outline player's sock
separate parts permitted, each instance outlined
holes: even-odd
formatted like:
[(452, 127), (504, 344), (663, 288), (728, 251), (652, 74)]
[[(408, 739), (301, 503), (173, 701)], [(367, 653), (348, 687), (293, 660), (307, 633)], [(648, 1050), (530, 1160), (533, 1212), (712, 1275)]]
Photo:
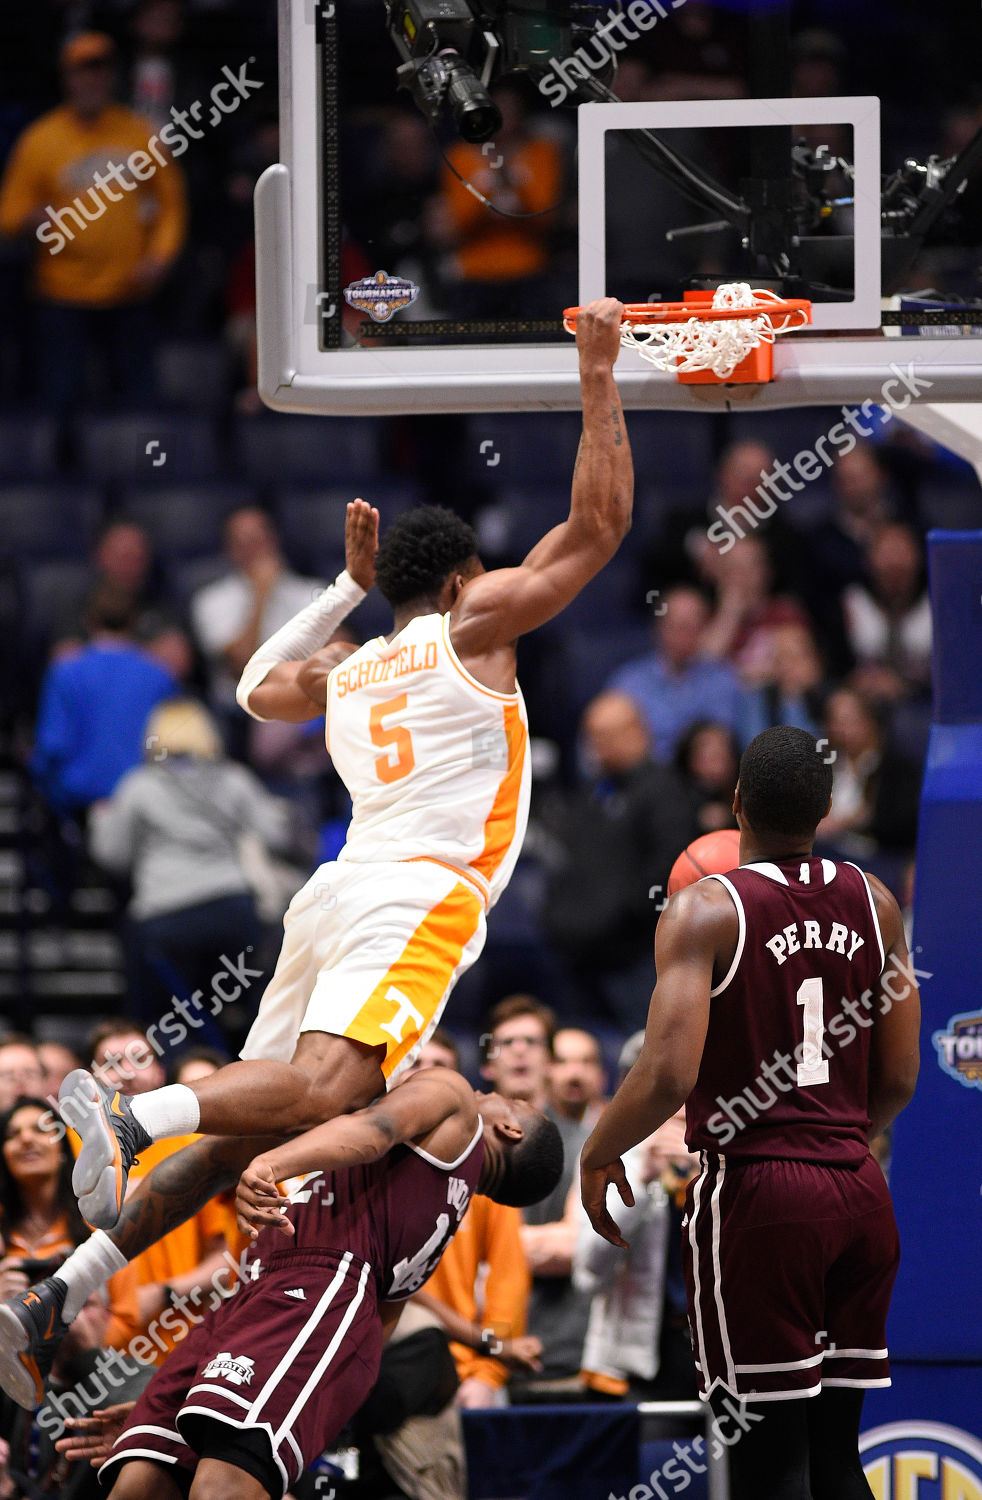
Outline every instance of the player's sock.
[(808, 1402), (811, 1488), (814, 1500), (869, 1500), (873, 1493), (864, 1473), (859, 1452), (859, 1440), (865, 1391), (861, 1388), (839, 1388), (825, 1387), (818, 1398)]
[(65, 1323), (71, 1323), (90, 1295), (104, 1285), (113, 1275), (127, 1264), (127, 1259), (110, 1238), (101, 1230), (95, 1230), (91, 1237), (76, 1248), (53, 1275), (68, 1288), (62, 1315)]
[(810, 1500), (808, 1423), (805, 1409), (812, 1403), (806, 1398), (777, 1403), (743, 1403), (717, 1388), (709, 1400), (728, 1449), (731, 1500)]
[(144, 1094), (130, 1095), (129, 1102), (133, 1116), (154, 1141), (169, 1137), (192, 1134), (197, 1131), (200, 1121), (200, 1107), (196, 1096), (190, 1088), (180, 1083), (161, 1087)]

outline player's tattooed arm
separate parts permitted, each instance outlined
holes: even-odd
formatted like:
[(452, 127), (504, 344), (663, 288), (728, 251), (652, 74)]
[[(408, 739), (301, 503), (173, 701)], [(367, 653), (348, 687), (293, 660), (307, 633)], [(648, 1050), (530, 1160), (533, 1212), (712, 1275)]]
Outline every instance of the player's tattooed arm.
[(261, 1150), (277, 1144), (279, 1138), (231, 1138), (203, 1137), (156, 1165), (126, 1198), (119, 1218), (109, 1236), (125, 1256), (131, 1260), (197, 1213), (211, 1198), (234, 1185), (242, 1168)]
[[(446, 1069), (433, 1069), (409, 1078), (368, 1107), (348, 1115), (339, 1116), (257, 1155), (242, 1172), (235, 1199), (239, 1227), (254, 1238), (261, 1228), (273, 1224), (287, 1235), (294, 1233), (276, 1184), (304, 1173), (363, 1165), (380, 1160), (395, 1146), (408, 1141), (421, 1141), (443, 1159), (453, 1159), (478, 1122), (475, 1096), (461, 1076)], [(454, 1132), (452, 1141), (439, 1138), (440, 1127), (447, 1126)]]
[(613, 371), (620, 345), (622, 305), (610, 297), (590, 303), (578, 316), (577, 332), (583, 427), (573, 474), (568, 518), (543, 536), (518, 568), (497, 569), (469, 578), (451, 609), (451, 640), (470, 671), (475, 660), (512, 647), (519, 636), (553, 619), (611, 559), (630, 528), (633, 504), (634, 473), (625, 422)]

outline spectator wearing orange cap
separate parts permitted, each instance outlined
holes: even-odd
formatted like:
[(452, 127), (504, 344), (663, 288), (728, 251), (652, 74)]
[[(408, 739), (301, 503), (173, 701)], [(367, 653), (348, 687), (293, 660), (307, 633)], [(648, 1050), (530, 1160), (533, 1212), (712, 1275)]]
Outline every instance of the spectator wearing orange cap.
[(150, 359), (154, 327), (152, 297), (184, 243), (186, 216), (183, 176), (148, 120), (113, 101), (116, 50), (110, 37), (96, 31), (73, 36), (64, 46), (60, 60), (66, 102), (31, 124), (17, 140), (0, 187), (0, 237), (33, 236), (33, 286), (36, 302), (35, 340), (38, 394), (47, 406), (65, 411), (81, 398), (90, 353), (98, 349), (108, 367), (110, 386), (137, 402), (152, 396)]

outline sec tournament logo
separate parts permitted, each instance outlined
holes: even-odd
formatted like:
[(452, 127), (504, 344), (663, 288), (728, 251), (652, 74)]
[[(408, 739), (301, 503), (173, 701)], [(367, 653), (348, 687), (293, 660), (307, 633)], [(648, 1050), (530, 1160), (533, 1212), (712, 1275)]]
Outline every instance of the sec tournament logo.
[(941, 1068), (967, 1087), (982, 1088), (982, 1013), (963, 1013), (952, 1017), (946, 1029), (934, 1033), (932, 1038)]
[(388, 321), (394, 314), (415, 302), (419, 294), (419, 287), (405, 278), (391, 275), (384, 271), (379, 271), (372, 277), (361, 278), (344, 289), (344, 297), (349, 304), (378, 322)]
[(960, 1429), (929, 1421), (895, 1422), (873, 1429), (861, 1436), (860, 1443), (864, 1472), (876, 1500), (982, 1500), (982, 1441)]

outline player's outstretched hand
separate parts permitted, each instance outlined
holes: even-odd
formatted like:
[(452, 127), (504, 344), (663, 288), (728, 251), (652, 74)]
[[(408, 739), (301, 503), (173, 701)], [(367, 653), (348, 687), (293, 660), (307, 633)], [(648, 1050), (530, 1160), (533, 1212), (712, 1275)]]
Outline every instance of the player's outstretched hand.
[(576, 341), (581, 365), (602, 364), (613, 367), (619, 352), (623, 304), (616, 299), (608, 297), (592, 301), (580, 310), (576, 324)]
[(379, 511), (361, 498), (347, 504), (345, 531), (345, 548), (346, 570), (358, 585), (367, 592), (374, 584), (375, 560), (378, 544)]
[(287, 1200), (280, 1195), (272, 1167), (262, 1156), (257, 1156), (241, 1174), (236, 1193), (236, 1212), (239, 1229), (254, 1240), (261, 1229), (274, 1224), (290, 1237), (294, 1234), (293, 1224), (286, 1216)]
[(581, 1166), (581, 1195), (583, 1204), (593, 1227), (598, 1234), (619, 1248), (628, 1249), (627, 1243), (622, 1237), (618, 1226), (607, 1209), (607, 1188), (612, 1184), (616, 1187), (624, 1204), (629, 1207), (634, 1207), (635, 1199), (621, 1160), (617, 1158), (612, 1162), (600, 1167), (593, 1168)]
[(67, 1419), (64, 1424), (69, 1433), (56, 1441), (55, 1448), (68, 1460), (89, 1461), (93, 1467), (98, 1467), (106, 1460), (136, 1402), (126, 1402), (97, 1410), (88, 1417)]

